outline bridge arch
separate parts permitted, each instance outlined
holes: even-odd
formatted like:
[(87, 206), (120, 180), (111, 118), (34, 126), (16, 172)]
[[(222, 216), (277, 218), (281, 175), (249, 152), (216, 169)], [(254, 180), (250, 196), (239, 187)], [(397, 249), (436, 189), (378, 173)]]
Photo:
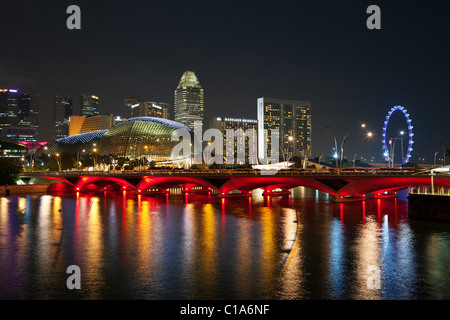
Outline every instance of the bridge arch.
[(225, 183), (219, 190), (219, 196), (225, 196), (231, 191), (236, 190), (240, 190), (246, 192), (256, 189), (262, 188), (264, 189), (289, 188), (289, 189), (301, 186), (325, 192), (330, 194), (334, 196), (336, 195), (336, 191), (318, 181), (314, 179), (297, 178), (281, 177), (247, 177), (245, 178), (232, 178)]
[(212, 185), (204, 180), (200, 178), (184, 177), (180, 176), (176, 177), (166, 177), (148, 176), (144, 176), (141, 181), (135, 189), (143, 191), (149, 188), (154, 187), (158, 187), (167, 188), (175, 186), (183, 185), (184, 192), (190, 189), (195, 186), (201, 186), (203, 187), (217, 190), (217, 188)]
[[(389, 191), (405, 189), (409, 187), (427, 186), (431, 186), (431, 181), (430, 177), (385, 177), (381, 178), (355, 179), (338, 191), (337, 196), (341, 198), (357, 193), (364, 194), (385, 191)], [(435, 177), (433, 184), (438, 187), (450, 187), (450, 179)]]
[(76, 191), (83, 191), (87, 186), (92, 184), (100, 186), (104, 186), (114, 184), (120, 185), (119, 186), (128, 188), (135, 189), (135, 186), (131, 184), (131, 183), (124, 179), (116, 177), (100, 176), (82, 176), (84, 177), (80, 177), (74, 187)]

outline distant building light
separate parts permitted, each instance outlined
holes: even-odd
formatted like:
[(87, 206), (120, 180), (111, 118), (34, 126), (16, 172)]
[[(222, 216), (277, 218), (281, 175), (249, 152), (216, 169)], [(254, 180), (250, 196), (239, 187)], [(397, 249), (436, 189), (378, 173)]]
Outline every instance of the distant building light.
[(19, 91), (16, 89), (9, 89), (8, 91), (12, 93), (16, 93)]

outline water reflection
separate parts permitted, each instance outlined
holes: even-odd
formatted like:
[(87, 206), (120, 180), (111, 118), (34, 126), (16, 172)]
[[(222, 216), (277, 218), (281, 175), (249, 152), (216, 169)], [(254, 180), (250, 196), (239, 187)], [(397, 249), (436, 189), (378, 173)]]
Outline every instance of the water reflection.
[[(99, 299), (103, 298), (150, 299), (440, 299), (450, 299), (450, 259), (447, 253), (450, 246), (450, 225), (407, 220), (407, 202), (402, 199), (371, 199), (361, 202), (335, 204), (322, 192), (297, 187), (290, 195), (263, 197), (260, 191), (254, 191), (252, 197), (218, 199), (208, 194), (137, 196), (125, 191), (115, 194), (54, 195), (0, 198), (0, 299), (55, 298)], [(66, 289), (67, 267), (74, 264), (80, 266), (82, 274), (82, 290), (73, 291)], [(381, 286), (379, 290), (368, 287), (368, 266), (377, 266), (381, 272)]]

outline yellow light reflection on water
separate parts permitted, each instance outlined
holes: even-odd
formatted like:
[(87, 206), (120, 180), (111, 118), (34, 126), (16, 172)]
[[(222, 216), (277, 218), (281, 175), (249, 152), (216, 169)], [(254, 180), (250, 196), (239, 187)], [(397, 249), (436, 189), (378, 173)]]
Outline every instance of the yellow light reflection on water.
[(282, 265), (282, 290), (280, 293), (282, 299), (301, 299), (305, 294), (302, 287), (304, 281), (303, 266), (302, 249), (300, 245), (301, 241), (302, 229), (298, 212), (294, 209), (290, 208), (284, 208), (285, 221), (283, 225), (284, 242), (283, 247), (286, 250), (284, 254), (284, 265)]
[(276, 234), (275, 226), (274, 215), (278, 214), (279, 208), (274, 208), (264, 207), (260, 209), (261, 216), (260, 221), (261, 225), (260, 246), (261, 274), (262, 282), (265, 284), (262, 286), (274, 287), (273, 279), (272, 274), (277, 271), (278, 265), (278, 260), (280, 256), (280, 252), (277, 252), (277, 249), (275, 239), (275, 232)]
[(83, 242), (85, 246), (83, 249), (84, 254), (82, 256), (84, 260), (83, 265), (88, 266), (87, 270), (82, 270), (84, 276), (83, 278), (86, 283), (86, 287), (90, 288), (88, 295), (88, 299), (94, 299), (100, 296), (100, 292), (101, 288), (96, 285), (96, 283), (103, 283), (104, 273), (103, 271), (104, 263), (103, 255), (105, 250), (104, 246), (101, 216), (100, 201), (100, 197), (92, 197), (90, 200), (90, 207), (85, 220), (81, 222), (83, 229), (87, 230), (83, 233), (86, 238)]
[(218, 233), (214, 207), (210, 203), (203, 205), (203, 207), (200, 224), (201, 224), (200, 236), (201, 246), (201, 258), (200, 269), (205, 281), (204, 285), (211, 294), (214, 292), (217, 275), (217, 249)]
[[(360, 231), (355, 240), (355, 248), (356, 252), (355, 259), (356, 260), (355, 273), (356, 281), (359, 285), (355, 285), (355, 294), (354, 299), (361, 300), (376, 300), (381, 299), (381, 291), (372, 287), (368, 283), (370, 280), (369, 276), (373, 276), (369, 271), (372, 267), (380, 269), (380, 276), (381, 278), (381, 243), (380, 238), (381, 232), (379, 223), (372, 218), (374, 217), (367, 217), (365, 224), (361, 224)], [(378, 202), (377, 211), (377, 220), (380, 219), (380, 207)], [(380, 278), (380, 285), (383, 286), (382, 279)]]

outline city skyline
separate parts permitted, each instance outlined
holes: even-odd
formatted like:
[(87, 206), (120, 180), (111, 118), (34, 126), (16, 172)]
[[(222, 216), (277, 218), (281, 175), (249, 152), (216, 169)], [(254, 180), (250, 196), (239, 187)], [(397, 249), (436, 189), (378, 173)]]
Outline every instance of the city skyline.
[[(326, 2), (321, 5), (291, 2), (282, 4), (264, 0), (257, 8), (249, 3), (221, 5), (196, 2), (190, 6), (174, 2), (157, 4), (136, 3), (122, 9), (117, 1), (105, 7), (84, 1), (77, 2), (82, 11), (82, 30), (70, 31), (65, 26), (67, 5), (31, 1), (22, 4), (2, 4), (2, 26), (8, 33), (29, 39), (29, 46), (43, 48), (30, 58), (19, 44), (2, 52), (0, 86), (18, 88), (22, 91), (41, 94), (41, 119), (51, 111), (53, 96), (57, 94), (74, 97), (74, 114), (79, 104), (77, 97), (84, 92), (95, 94), (101, 98), (100, 114), (111, 113), (124, 117), (123, 99), (132, 96), (145, 96), (152, 100), (173, 103), (173, 91), (182, 72), (192, 69), (200, 79), (205, 90), (205, 117), (206, 121), (220, 114), (229, 117), (256, 118), (256, 98), (266, 96), (278, 98), (313, 101), (312, 156), (330, 155), (334, 143), (326, 127), (332, 127), (339, 141), (351, 127), (365, 121), (375, 135), (370, 142), (353, 132), (347, 141), (345, 157), (352, 158), (355, 153), (383, 158), (381, 138), (383, 122), (390, 107), (402, 105), (410, 111), (415, 133), (415, 143), (412, 161), (425, 157), (430, 164), (435, 151), (443, 152), (440, 143), (450, 147), (450, 141), (446, 140), (445, 117), (438, 116), (445, 111), (448, 97), (445, 87), (449, 66), (446, 58), (448, 51), (444, 45), (446, 34), (445, 4), (433, 2), (426, 5), (378, 2), (382, 12), (382, 30), (368, 30), (366, 24), (368, 3), (344, 4)], [(138, 39), (149, 39), (138, 52), (125, 50), (118, 39), (126, 37), (139, 43)], [(124, 22), (120, 17), (130, 15), (138, 16), (147, 12), (155, 13), (154, 21)], [(198, 38), (178, 36), (176, 31), (187, 22)], [(50, 50), (61, 43), (57, 37), (65, 38), (64, 45), (56, 55)], [(19, 23), (9, 18), (19, 11), (26, 17)], [(40, 12), (48, 21), (44, 25), (34, 12)], [(270, 19), (274, 14), (283, 24), (277, 24)], [(168, 17), (168, 22), (163, 25), (158, 17)], [(181, 44), (185, 50), (174, 50)], [(43, 128), (43, 137), (50, 135)], [(85, 53), (84, 48), (93, 49)]]

